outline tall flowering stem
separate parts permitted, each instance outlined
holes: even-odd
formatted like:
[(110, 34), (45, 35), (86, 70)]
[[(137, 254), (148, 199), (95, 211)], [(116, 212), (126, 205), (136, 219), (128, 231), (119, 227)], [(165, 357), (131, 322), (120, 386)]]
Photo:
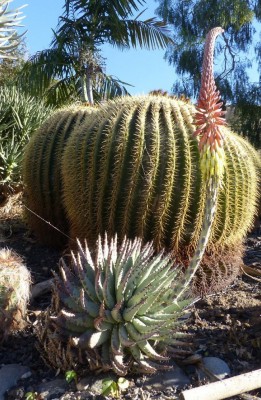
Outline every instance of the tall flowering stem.
[(204, 54), (201, 85), (195, 118), (195, 124), (197, 128), (194, 134), (199, 137), (199, 147), (201, 159), (201, 168), (204, 180), (211, 185), (212, 180), (216, 181), (215, 187), (222, 176), (224, 164), (224, 155), (223, 144), (224, 138), (222, 132), (222, 128), (225, 124), (224, 113), (222, 110), (222, 104), (219, 92), (216, 87), (213, 74), (213, 59), (215, 39), (219, 34), (223, 32), (222, 28), (218, 27), (211, 30), (207, 35)]
[(178, 298), (185, 291), (195, 274), (199, 266), (205, 251), (210, 235), (217, 204), (217, 197), (218, 189), (221, 184), (225, 160), (225, 156), (223, 147), (224, 139), (222, 128), (226, 123), (224, 117), (224, 111), (222, 111), (222, 104), (219, 92), (216, 87), (214, 79), (213, 68), (214, 48), (216, 37), (223, 32), (223, 28), (217, 27), (211, 30), (207, 36), (204, 51), (203, 65), (200, 91), (199, 98), (196, 109), (195, 120), (196, 129), (194, 135), (199, 138), (200, 166), (202, 174), (202, 179), (206, 186), (206, 196), (204, 218), (202, 228), (197, 247), (188, 267), (181, 283), (183, 286), (184, 290), (178, 294)]

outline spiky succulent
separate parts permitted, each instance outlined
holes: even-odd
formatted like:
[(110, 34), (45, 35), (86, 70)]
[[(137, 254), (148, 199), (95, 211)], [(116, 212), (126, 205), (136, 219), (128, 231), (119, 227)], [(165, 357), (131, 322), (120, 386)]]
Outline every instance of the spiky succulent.
[(20, 24), (24, 17), (20, 14), (22, 14), (21, 10), (23, 6), (18, 8), (14, 10), (8, 11), (8, 7), (12, 0), (2, 0), (0, 6), (0, 58), (12, 58), (12, 50), (18, 46), (20, 42), (20, 39), (23, 34), (19, 36), (16, 31), (16, 27), (22, 26)]
[(30, 288), (31, 276), (29, 271), (24, 264), (21, 258), (14, 252), (8, 249), (2, 249), (0, 252), (0, 342), (13, 330), (17, 330), (22, 328), (24, 324), (24, 320), (30, 293)]
[[(76, 368), (76, 364), (87, 364), (90, 369), (103, 370), (112, 370), (119, 375), (124, 375), (128, 372), (134, 371), (153, 373), (158, 369), (168, 367), (159, 363), (168, 360), (167, 353), (187, 353), (181, 348), (189, 344), (181, 341), (186, 335), (176, 331), (181, 313), (190, 302), (184, 295), (177, 301), (179, 295), (183, 288), (177, 279), (178, 271), (173, 265), (170, 256), (164, 256), (162, 252), (154, 256), (153, 244), (146, 244), (143, 248), (141, 239), (125, 240), (117, 252), (117, 240), (115, 236), (109, 243), (106, 235), (103, 241), (99, 237), (96, 256), (92, 256), (86, 243), (84, 248), (78, 242), (78, 253), (72, 256), (71, 269), (62, 259), (60, 267), (60, 277), (56, 275), (55, 280), (53, 316), (47, 318), (47, 325), (43, 324), (44, 333), (40, 333), (40, 339), (44, 345), (49, 362), (54, 366), (64, 369), (71, 367)], [(59, 344), (60, 339), (67, 345), (62, 348)], [(71, 359), (71, 364), (65, 361)]]

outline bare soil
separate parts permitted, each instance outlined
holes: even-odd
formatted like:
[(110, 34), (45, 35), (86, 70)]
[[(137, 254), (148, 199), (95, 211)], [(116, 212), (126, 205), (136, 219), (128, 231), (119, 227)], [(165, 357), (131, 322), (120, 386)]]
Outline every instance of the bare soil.
[[(261, 368), (261, 286), (260, 278), (254, 279), (244, 274), (235, 283), (224, 291), (207, 297), (196, 303), (192, 308), (192, 322), (186, 326), (186, 330), (194, 335), (196, 353), (205, 356), (214, 356), (223, 359), (229, 366), (233, 375), (251, 371)], [(32, 275), (33, 284), (52, 278), (52, 271), (57, 271), (59, 258), (63, 255), (60, 251), (39, 244), (36, 239), (28, 230), (22, 218), (21, 203), (17, 201), (1, 210), (0, 216), (0, 248), (7, 247), (17, 252), (24, 260)], [(28, 325), (24, 331), (12, 333), (0, 348), (0, 364), (18, 363), (29, 367), (32, 373), (31, 377), (17, 387), (24, 386), (24, 392), (33, 391), (35, 386), (44, 380), (54, 380), (57, 372), (45, 366), (40, 354), (35, 348), (36, 341), (35, 328), (38, 313), (50, 305), (50, 294), (40, 296), (30, 304), (27, 317)], [(261, 272), (261, 232), (254, 232), (246, 239), (246, 250), (244, 263), (257, 271)], [(198, 380), (198, 374), (194, 365), (182, 366), (191, 378), (193, 387), (205, 383)], [(76, 397), (76, 388), (72, 386), (68, 399), (85, 398), (97, 398), (95, 397)], [(175, 398), (166, 396), (161, 397), (153, 392), (142, 398)], [(6, 399), (19, 399), (18, 392), (11, 391)], [(261, 389), (252, 393), (256, 396), (261, 396)], [(126, 395), (122, 398), (132, 398)]]

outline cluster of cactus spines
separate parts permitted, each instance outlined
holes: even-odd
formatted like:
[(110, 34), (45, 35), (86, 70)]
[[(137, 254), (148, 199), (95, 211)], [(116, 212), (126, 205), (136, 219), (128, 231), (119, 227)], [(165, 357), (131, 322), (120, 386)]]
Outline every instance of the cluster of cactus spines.
[[(107, 231), (109, 237), (117, 233), (120, 241), (126, 235), (131, 238), (143, 237), (145, 242), (153, 240), (156, 249), (167, 248), (176, 254), (180, 252), (184, 255), (184, 247), (195, 249), (202, 226), (206, 189), (202, 182), (197, 141), (193, 137), (194, 130), (193, 119), (195, 108), (190, 104), (164, 97), (150, 96), (142, 96), (111, 101), (97, 113), (95, 119), (84, 124), (72, 134), (67, 143), (62, 163), (62, 171), (64, 186), (64, 205), (70, 221), (71, 231), (70, 236), (83, 240), (87, 238), (89, 244), (95, 246), (98, 235)], [(252, 223), (257, 194), (257, 165), (254, 159), (254, 150), (242, 139), (224, 127), (227, 138), (224, 147), (226, 161), (223, 184), (218, 193), (218, 212), (214, 220), (210, 246), (212, 251), (216, 246), (218, 252), (228, 244), (239, 243), (250, 227)], [(235, 180), (239, 183), (235, 189)], [(253, 175), (250, 180), (248, 174)]]
[[(99, 371), (113, 370), (118, 376), (133, 372), (153, 373), (162, 368), (169, 368), (161, 362), (168, 360), (168, 353), (183, 356), (190, 353), (187, 335), (178, 331), (178, 326), (183, 323), (179, 318), (191, 301), (185, 296), (180, 296), (183, 287), (179, 282), (180, 269), (174, 268), (170, 255), (163, 255), (163, 251), (155, 256), (152, 243), (142, 246), (142, 240), (137, 238), (132, 241), (125, 238), (120, 248), (117, 250), (117, 237), (112, 238), (109, 243), (106, 234), (103, 243), (99, 236), (95, 257), (93, 257), (86, 243), (84, 248), (78, 242), (78, 253), (72, 254), (70, 267), (62, 260), (60, 266), (60, 277), (56, 275), (55, 280), (53, 309), (41, 329), (49, 334), (38, 333), (46, 352), (49, 364), (63, 369), (86, 365), (91, 369)], [(65, 344), (54, 351), (56, 339)]]
[(83, 122), (96, 109), (85, 106), (72, 106), (56, 112), (43, 124), (33, 136), (26, 149), (23, 162), (23, 179), (25, 187), (25, 194), (26, 218), (30, 227), (36, 234), (42, 242), (50, 245), (63, 246), (68, 238), (59, 231), (68, 234), (68, 224), (62, 201), (61, 158), (67, 141), (75, 126)]
[(9, 335), (11, 331), (22, 329), (24, 327), (26, 310), (30, 295), (30, 290), (31, 276), (29, 271), (24, 264), (22, 259), (14, 252), (8, 249), (2, 249), (0, 252), (0, 343)]
[[(187, 108), (186, 104), (163, 97), (143, 96), (110, 102), (98, 113), (92, 123), (83, 124), (81, 128), (75, 131), (68, 142), (65, 150), (62, 169), (64, 181), (64, 202), (71, 224), (71, 236), (86, 238), (95, 245), (98, 235), (106, 230), (110, 236), (117, 232), (120, 240), (126, 235), (130, 237), (143, 237), (148, 242), (153, 236), (154, 244), (158, 249), (167, 243), (168, 247), (176, 248), (190, 225), (190, 211), (194, 197), (198, 198), (200, 173), (198, 167), (197, 143), (192, 139), (193, 127), (193, 119)], [(78, 201), (75, 205), (75, 196)], [(74, 171), (73, 177), (70, 171)]]

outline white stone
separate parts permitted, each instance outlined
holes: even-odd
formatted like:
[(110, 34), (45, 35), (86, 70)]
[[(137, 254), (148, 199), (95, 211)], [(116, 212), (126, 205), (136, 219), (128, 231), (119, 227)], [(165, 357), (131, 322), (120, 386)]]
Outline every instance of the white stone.
[[(231, 375), (231, 371), (227, 363), (221, 359), (217, 357), (203, 357), (202, 362), (203, 366), (206, 368), (219, 379), (223, 379)], [(206, 377), (203, 370), (202, 372), (200, 369), (200, 378)]]

